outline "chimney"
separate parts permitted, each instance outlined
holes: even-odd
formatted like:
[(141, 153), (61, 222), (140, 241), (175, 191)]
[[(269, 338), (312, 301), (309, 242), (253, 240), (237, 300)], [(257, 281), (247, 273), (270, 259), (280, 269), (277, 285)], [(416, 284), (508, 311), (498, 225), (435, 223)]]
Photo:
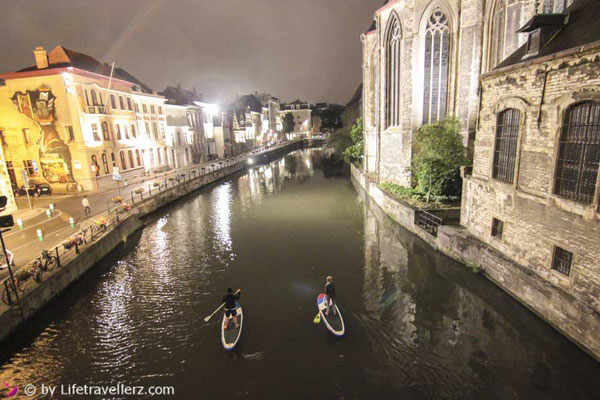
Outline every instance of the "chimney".
[(48, 67), (48, 59), (46, 50), (41, 46), (39, 46), (35, 48), (34, 53), (35, 58), (37, 67), (39, 69), (44, 69)]

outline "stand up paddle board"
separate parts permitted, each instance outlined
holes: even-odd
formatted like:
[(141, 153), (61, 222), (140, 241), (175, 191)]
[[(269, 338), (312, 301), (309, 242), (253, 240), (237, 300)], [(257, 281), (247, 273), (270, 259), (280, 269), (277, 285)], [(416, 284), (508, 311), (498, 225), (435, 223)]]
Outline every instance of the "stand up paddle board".
[[(233, 350), (237, 344), (240, 338), (242, 330), (243, 324), (243, 314), (241, 305), (236, 300), (236, 310), (239, 324), (239, 328), (235, 328), (233, 318), (226, 317), (224, 312), (223, 319), (221, 326), (221, 336), (222, 344), (225, 349), (229, 351)], [(228, 329), (224, 329), (225, 324), (227, 324)]]
[(321, 318), (324, 323), (331, 333), (336, 336), (339, 337), (343, 336), (345, 332), (345, 325), (338, 307), (337, 308), (337, 304), (330, 309), (330, 314), (328, 315), (325, 314), (327, 310), (326, 295), (322, 293), (318, 296), (317, 300), (317, 304)]

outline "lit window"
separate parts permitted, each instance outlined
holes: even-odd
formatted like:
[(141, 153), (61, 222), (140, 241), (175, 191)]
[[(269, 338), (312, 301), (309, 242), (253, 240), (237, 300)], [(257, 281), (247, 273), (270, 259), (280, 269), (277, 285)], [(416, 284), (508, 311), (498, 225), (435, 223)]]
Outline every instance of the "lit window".
[(448, 82), (449, 59), (450, 43), (450, 36), (448, 19), (439, 8), (434, 10), (428, 21), (425, 35), (424, 66), (424, 85), (422, 122), (425, 124), (435, 122), (444, 119), (446, 115)]

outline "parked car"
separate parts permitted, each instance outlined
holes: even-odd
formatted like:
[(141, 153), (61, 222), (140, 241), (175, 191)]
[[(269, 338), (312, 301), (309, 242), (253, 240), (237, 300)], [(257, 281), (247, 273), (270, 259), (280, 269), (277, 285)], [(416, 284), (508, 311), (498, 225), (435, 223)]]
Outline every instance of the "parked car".
[(18, 188), (14, 193), (15, 197), (26, 196), (28, 192), (30, 196), (36, 196), (38, 197), (42, 195), (50, 195), (52, 192), (50, 185), (42, 183), (43, 184), (32, 184), (27, 189), (25, 186), (21, 186), (21, 188)]

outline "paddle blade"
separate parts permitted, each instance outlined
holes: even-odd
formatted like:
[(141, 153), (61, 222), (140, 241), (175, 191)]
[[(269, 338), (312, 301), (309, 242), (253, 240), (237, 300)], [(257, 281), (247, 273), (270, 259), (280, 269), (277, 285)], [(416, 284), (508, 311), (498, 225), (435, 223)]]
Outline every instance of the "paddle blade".
[(315, 324), (319, 324), (321, 321), (321, 316), (320, 311), (315, 317), (313, 321)]

